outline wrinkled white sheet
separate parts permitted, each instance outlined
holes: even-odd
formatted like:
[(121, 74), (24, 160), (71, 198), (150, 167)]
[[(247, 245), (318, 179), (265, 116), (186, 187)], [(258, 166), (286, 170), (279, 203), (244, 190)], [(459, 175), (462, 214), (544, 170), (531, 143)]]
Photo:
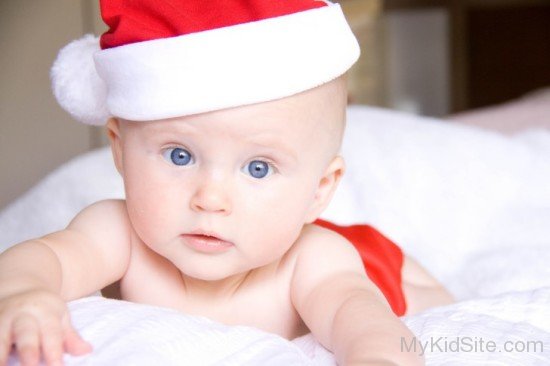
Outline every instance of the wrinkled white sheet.
[[(227, 326), (202, 317), (190, 316), (168, 309), (94, 297), (90, 297), (69, 303), (75, 326), (83, 336), (94, 345), (94, 353), (84, 357), (65, 356), (66, 365), (142, 365), (161, 364), (166, 366), (187, 364), (192, 365), (335, 365), (334, 357), (309, 334), (291, 341), (255, 328), (242, 326)], [(550, 288), (542, 288), (534, 291), (514, 292), (488, 298), (459, 302), (455, 304), (434, 309), (402, 319), (416, 335), (416, 339), (397, 340), (404, 353), (414, 348), (424, 350), (427, 364), (459, 366), (468, 365), (550, 365), (550, 318), (547, 313), (550, 302)], [(13, 355), (10, 364), (16, 363)]]
[[(517, 136), (507, 137), (474, 128), (372, 108), (351, 107), (343, 151), (348, 169), (341, 186), (323, 217), (338, 223), (368, 222), (381, 230), (438, 277), (460, 301), (455, 304), (430, 310), (415, 316), (403, 318), (422, 342), (435, 342), (425, 353), (429, 365), (550, 365), (550, 176), (550, 132), (534, 129)], [(94, 355), (84, 358), (67, 358), (68, 364), (110, 365), (185, 364), (302, 364), (333, 365), (332, 356), (309, 336), (290, 342), (252, 328), (223, 326), (203, 318), (194, 318), (168, 310), (95, 298), (86, 298), (70, 304), (74, 323), (95, 346)], [(54, 171), (39, 184), (0, 213), (0, 250), (20, 241), (63, 228), (81, 208), (103, 198), (123, 197), (122, 183), (112, 164), (109, 150), (103, 149), (79, 157)], [(440, 337), (447, 337), (447, 344), (458, 337), (473, 346), (476, 340), (495, 342), (501, 352), (471, 352), (446, 350)], [(506, 341), (542, 341), (544, 352), (505, 352), (503, 348)]]

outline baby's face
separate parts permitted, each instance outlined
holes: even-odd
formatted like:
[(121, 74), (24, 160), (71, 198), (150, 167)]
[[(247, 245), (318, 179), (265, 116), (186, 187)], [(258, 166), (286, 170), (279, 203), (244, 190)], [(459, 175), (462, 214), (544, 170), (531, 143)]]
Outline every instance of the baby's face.
[[(318, 192), (330, 162), (337, 175), (344, 171), (340, 159), (333, 160), (338, 149), (345, 108), (344, 82), (339, 80), (301, 94), (280, 100), (191, 116), (148, 122), (113, 121), (109, 123), (116, 162), (125, 182), (126, 200), (130, 219), (136, 232), (146, 245), (175, 264), (186, 275), (205, 280), (217, 280), (271, 263), (282, 257), (298, 237), (304, 224), (313, 221), (325, 205)], [(202, 231), (231, 243), (227, 245), (195, 246), (186, 235), (197, 231)]]

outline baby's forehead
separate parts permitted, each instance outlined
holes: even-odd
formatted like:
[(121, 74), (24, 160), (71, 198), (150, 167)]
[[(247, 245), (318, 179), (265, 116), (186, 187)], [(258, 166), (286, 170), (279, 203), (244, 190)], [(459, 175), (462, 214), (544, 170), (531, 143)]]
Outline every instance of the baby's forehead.
[(160, 120), (139, 122), (129, 121), (128, 125), (137, 127), (147, 133), (160, 133), (181, 132), (198, 133), (202, 132), (215, 134), (222, 133), (245, 137), (250, 135), (263, 134), (287, 135), (306, 130), (321, 128), (322, 122), (319, 117), (313, 113), (307, 104), (301, 103), (295, 103), (291, 106), (286, 102), (280, 100), (256, 105), (246, 106), (194, 115)]
[(253, 138), (272, 140), (282, 139), (288, 144), (306, 147), (311, 143), (319, 145), (324, 145), (331, 135), (338, 138), (341, 121), (344, 117), (345, 98), (337, 97), (338, 83), (333, 82), (306, 92), (272, 101), (236, 107), (199, 114), (153, 121), (137, 122), (128, 122), (128, 125), (137, 127), (144, 135), (191, 135), (216, 137), (221, 135), (234, 140), (247, 140)]

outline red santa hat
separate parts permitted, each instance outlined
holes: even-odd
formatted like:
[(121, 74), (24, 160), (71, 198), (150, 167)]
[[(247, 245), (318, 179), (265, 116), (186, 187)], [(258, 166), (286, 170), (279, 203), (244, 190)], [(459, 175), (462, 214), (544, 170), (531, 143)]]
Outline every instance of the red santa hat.
[(102, 125), (111, 116), (137, 121), (161, 119), (200, 113), (283, 98), (316, 87), (345, 73), (359, 57), (359, 46), (346, 21), (339, 5), (320, 0), (232, 0), (214, 1), (192, 0), (100, 0), (102, 17), (110, 29), (99, 39), (89, 35), (71, 43), (61, 50), (52, 68), (51, 75), (54, 94), (61, 106), (83, 123)]

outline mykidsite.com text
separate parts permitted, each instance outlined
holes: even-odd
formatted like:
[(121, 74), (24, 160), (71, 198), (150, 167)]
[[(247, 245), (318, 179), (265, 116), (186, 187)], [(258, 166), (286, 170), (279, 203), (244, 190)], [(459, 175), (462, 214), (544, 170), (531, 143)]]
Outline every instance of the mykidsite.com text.
[(535, 340), (529, 340), (499, 341), (499, 342), (481, 337), (472, 337), (464, 336), (450, 337), (445, 336), (441, 337), (432, 337), (422, 340), (415, 337), (409, 338), (401, 337), (401, 352), (420, 352), (420, 354), (439, 352), (445, 353), (449, 352), (454, 353), (466, 353), (473, 352), (477, 353), (490, 352), (499, 352), (540, 353), (544, 352), (544, 345), (543, 341)]

